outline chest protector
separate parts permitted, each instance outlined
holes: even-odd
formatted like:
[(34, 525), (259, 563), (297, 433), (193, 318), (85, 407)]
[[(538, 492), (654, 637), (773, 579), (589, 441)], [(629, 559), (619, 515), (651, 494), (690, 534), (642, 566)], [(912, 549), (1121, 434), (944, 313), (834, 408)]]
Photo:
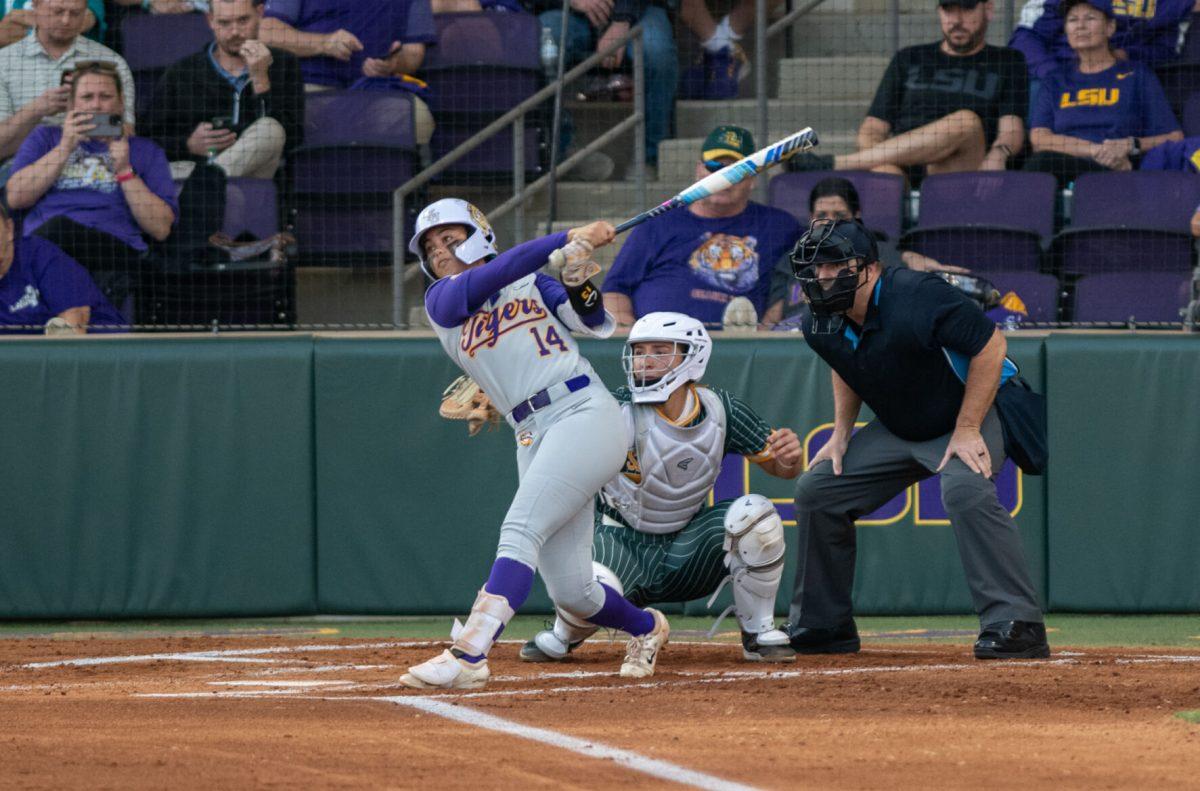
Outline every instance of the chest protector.
[(686, 526), (704, 502), (720, 471), (726, 437), (727, 417), (719, 396), (707, 388), (699, 387), (694, 390), (707, 415), (701, 423), (685, 428), (666, 421), (651, 405), (624, 405), (623, 409), (632, 423), (631, 432), (641, 474), (640, 485), (621, 473), (604, 486), (602, 495), (634, 529), (644, 533), (661, 534), (676, 532)]

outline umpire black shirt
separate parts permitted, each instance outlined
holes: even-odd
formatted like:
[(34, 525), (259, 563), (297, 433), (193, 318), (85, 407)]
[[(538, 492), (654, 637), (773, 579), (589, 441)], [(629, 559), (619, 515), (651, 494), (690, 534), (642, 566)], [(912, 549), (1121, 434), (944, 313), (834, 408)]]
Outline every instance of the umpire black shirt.
[(956, 356), (965, 378), (965, 365), (987, 345), (996, 326), (965, 294), (934, 274), (918, 272), (904, 268), (886, 267), (877, 280), (862, 327), (847, 318), (840, 333), (814, 333), (808, 317), (802, 324), (806, 341), (860, 397), (889, 431), (907, 441), (926, 441), (953, 431), (965, 390), (949, 360)]

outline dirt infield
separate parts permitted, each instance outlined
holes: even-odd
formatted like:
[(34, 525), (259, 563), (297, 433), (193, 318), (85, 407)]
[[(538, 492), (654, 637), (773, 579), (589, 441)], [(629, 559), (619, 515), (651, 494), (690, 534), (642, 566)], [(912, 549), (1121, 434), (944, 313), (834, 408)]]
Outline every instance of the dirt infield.
[(1200, 656), (1177, 651), (1057, 648), (1052, 660), (1026, 663), (976, 663), (964, 646), (868, 644), (858, 656), (800, 658), (794, 665), (742, 664), (734, 645), (673, 643), (664, 651), (656, 677), (636, 684), (616, 677), (623, 647), (602, 641), (589, 645), (569, 663), (550, 666), (521, 664), (510, 642), (493, 652), (493, 681), (483, 692), (423, 694), (396, 686), (404, 667), (429, 657), (440, 645), (410, 641), (255, 638), (158, 637), (134, 640), (0, 640), (0, 788), (199, 788), (264, 786), (318, 788), (634, 788), (663, 786), (667, 779), (713, 789), (768, 788), (1055, 787), (1059, 788), (1196, 787), (1200, 773), (1200, 726), (1174, 717), (1181, 710), (1200, 709)]

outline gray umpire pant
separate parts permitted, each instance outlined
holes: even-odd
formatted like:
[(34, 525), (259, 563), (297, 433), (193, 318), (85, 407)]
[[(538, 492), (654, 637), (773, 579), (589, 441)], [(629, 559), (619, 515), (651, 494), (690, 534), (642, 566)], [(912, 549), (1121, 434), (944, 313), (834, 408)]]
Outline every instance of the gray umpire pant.
[[(843, 474), (834, 476), (831, 461), (822, 462), (799, 478), (795, 502), (798, 531), (798, 562), (790, 618), (791, 627), (830, 628), (846, 623), (853, 615), (851, 596), (855, 570), (857, 537), (854, 521), (880, 507), (909, 486), (933, 475), (945, 452), (950, 435), (919, 443), (899, 439), (876, 420), (852, 436), (843, 460)], [(941, 487), (942, 502), (951, 522), (975, 609), (983, 625), (1009, 620), (1043, 621), (1015, 522), (999, 501), (994, 483), (973, 471), (955, 456), (942, 472)], [(1005, 461), (1002, 431), (994, 406), (983, 420), (981, 432), (990, 453), (993, 471), (998, 471)]]

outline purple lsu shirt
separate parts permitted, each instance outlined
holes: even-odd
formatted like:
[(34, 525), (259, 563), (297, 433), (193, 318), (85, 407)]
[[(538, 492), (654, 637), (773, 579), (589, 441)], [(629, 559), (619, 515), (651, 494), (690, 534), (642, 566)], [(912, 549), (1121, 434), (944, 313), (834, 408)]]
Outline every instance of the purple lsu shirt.
[[(89, 228), (110, 234), (136, 250), (146, 250), (148, 246), (118, 183), (106, 140), (85, 140), (72, 153), (55, 184), (29, 211), (22, 223), (25, 237), (49, 220), (61, 215)], [(148, 138), (130, 137), (130, 164), (149, 189), (169, 205), (178, 219), (179, 210), (168, 162), (163, 150)], [(21, 145), (13, 161), (13, 174), (37, 161), (57, 146), (62, 136), (62, 127), (42, 127), (33, 130)]]
[[(91, 308), (90, 325), (127, 325), (126, 321), (103, 295), (87, 271), (53, 243), (38, 237), (17, 240), (13, 263), (6, 275), (0, 279), (0, 332), (38, 334), (48, 320), (71, 308), (86, 306)], [(24, 325), (31, 329), (12, 329)]]
[(326, 55), (301, 59), (301, 71), (304, 83), (346, 88), (364, 76), (361, 68), (366, 58), (387, 58), (393, 42), (431, 44), (437, 41), (430, 0), (266, 0), (266, 16), (276, 18), (303, 32), (327, 34), (343, 29), (355, 35), (365, 47), (344, 63)]
[(702, 218), (685, 209), (667, 213), (636, 228), (627, 239), (603, 283), (603, 291), (629, 295), (637, 318), (656, 311), (682, 312), (712, 326), (720, 326), (725, 307), (734, 296), (745, 296), (753, 303), (760, 316), (766, 309), (772, 273), (779, 259), (792, 248), (802, 232), (796, 219), (782, 210), (751, 202), (743, 212), (733, 217), (714, 219)]

